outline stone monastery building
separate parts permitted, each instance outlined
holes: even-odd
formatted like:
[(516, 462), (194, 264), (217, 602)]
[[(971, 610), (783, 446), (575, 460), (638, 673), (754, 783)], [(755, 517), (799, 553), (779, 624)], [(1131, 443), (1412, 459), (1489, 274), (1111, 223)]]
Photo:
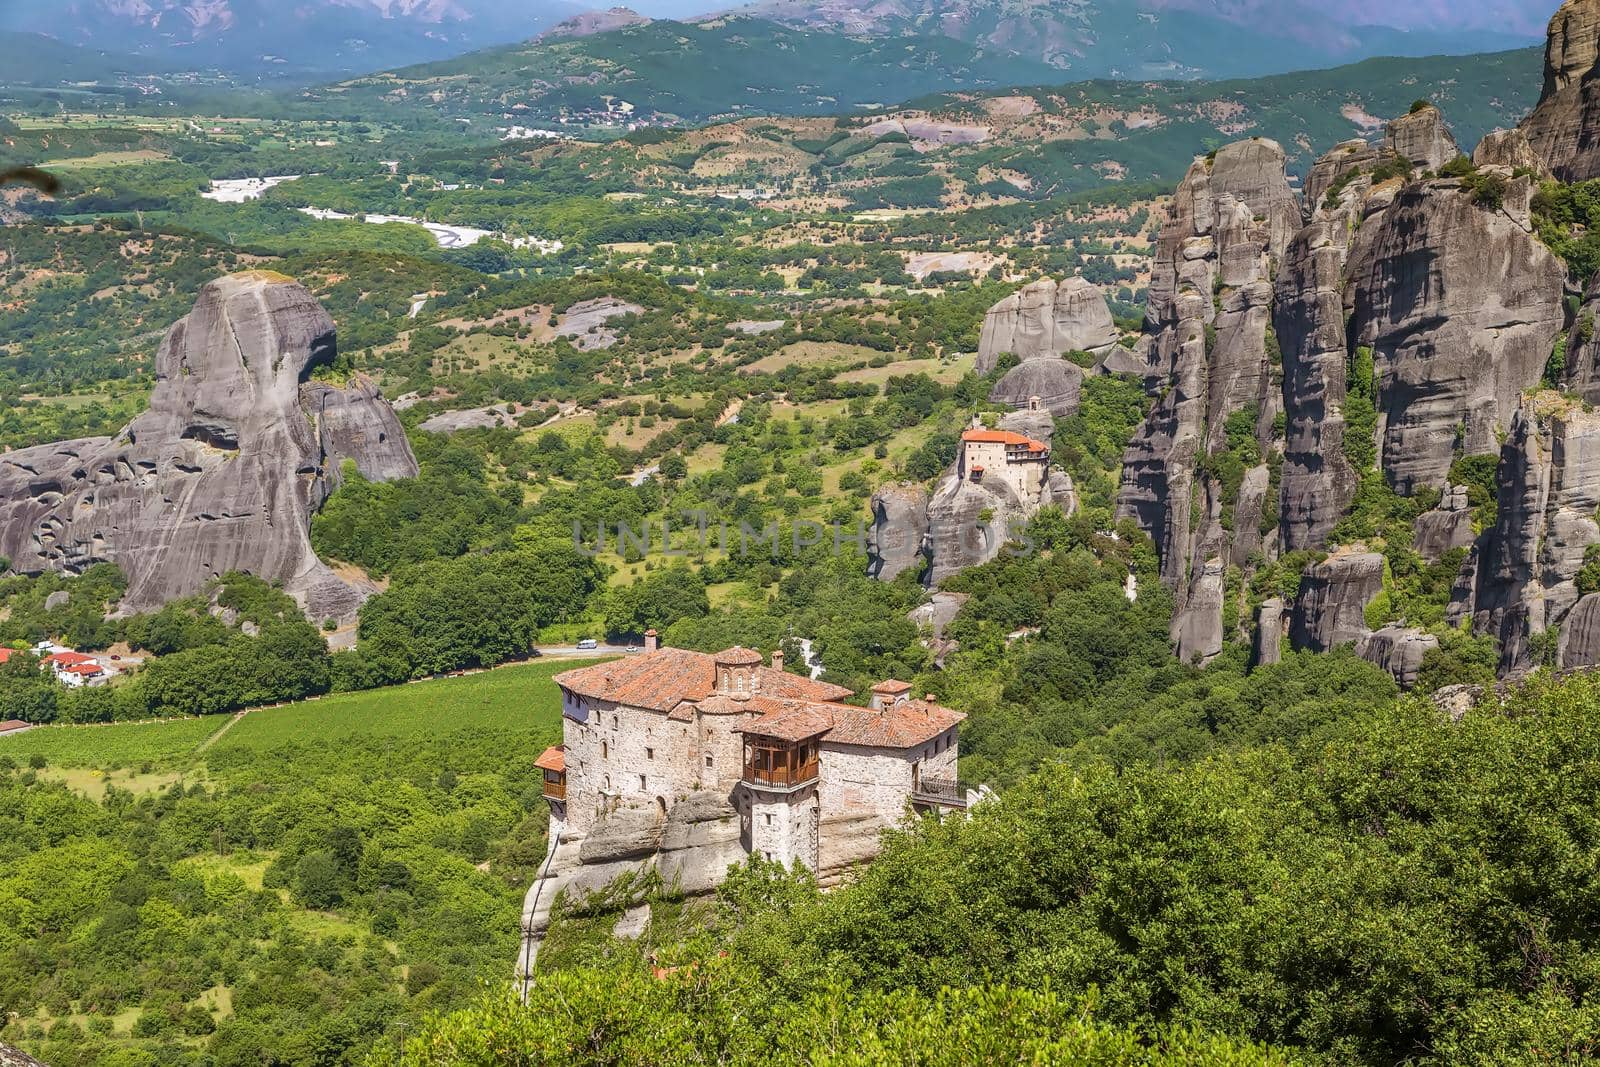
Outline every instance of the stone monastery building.
[(975, 427), (963, 433), (958, 475), (964, 480), (982, 481), (990, 478), (1007, 484), (1021, 500), (1033, 500), (1039, 497), (1048, 481), (1051, 451), (1048, 445), (1014, 432)]
[(756, 651), (735, 647), (714, 655), (657, 646), (653, 630), (642, 655), (556, 674), (563, 697), (563, 745), (546, 751), (538, 760), (553, 818), (552, 836), (581, 837), (625, 810), (650, 811), (669, 821), (677, 801), (710, 793), (725, 797), (739, 818), (740, 849), (787, 864), (797, 860), (816, 872), (839, 871), (862, 859), (863, 841), (875, 843), (878, 831), (902, 821), (908, 806), (925, 810), (965, 808), (956, 784), (957, 728), (965, 714), (938, 705), (933, 697), (912, 700), (908, 683), (890, 681), (874, 686), (869, 707), (846, 705), (849, 690), (783, 671), (781, 652), (767, 668)]

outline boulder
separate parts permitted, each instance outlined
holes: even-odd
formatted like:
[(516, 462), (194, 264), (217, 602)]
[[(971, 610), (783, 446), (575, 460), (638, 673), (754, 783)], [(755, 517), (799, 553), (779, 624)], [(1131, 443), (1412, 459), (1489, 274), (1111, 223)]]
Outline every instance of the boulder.
[(44, 1063), (5, 1043), (0, 1043), (0, 1067), (47, 1067)]
[(1120, 336), (1102, 290), (1080, 277), (1070, 277), (1059, 282), (1048, 278), (1033, 282), (994, 305), (986, 315), (982, 329), (976, 368), (978, 374), (992, 373), (1004, 354), (1013, 354), (1023, 361), (1045, 357), (1057, 359), (1072, 350), (1103, 354), (1116, 344)]
[(1308, 569), (1303, 578), (1292, 616), (1291, 638), (1296, 648), (1324, 653), (1342, 645), (1358, 643), (1371, 632), (1365, 623), (1365, 608), (1382, 592), (1384, 556), (1374, 553), (1353, 553), (1333, 557)]
[(70, 602), (70, 593), (65, 590), (59, 590), (48, 595), (45, 601), (45, 609), (48, 611), (64, 607)]
[(873, 521), (869, 536), (869, 575), (884, 581), (892, 581), (906, 571), (920, 572), (922, 568), (924, 547), (928, 532), (928, 494), (921, 486), (909, 484), (895, 484), (881, 487), (874, 493), (871, 502)]
[(1442, 114), (1436, 106), (1429, 104), (1409, 114), (1393, 120), (1386, 127), (1384, 144), (1387, 151), (1398, 157), (1409, 160), (1417, 170), (1436, 171), (1462, 154), (1460, 149), (1446, 125)]
[(246, 271), (204, 285), (193, 310), (170, 329), (156, 357), (157, 382), (147, 410), (116, 435), (24, 449), (0, 457), (0, 550), (18, 571), (78, 573), (100, 561), (119, 564), (129, 580), (121, 611), (146, 611), (199, 591), (208, 580), (228, 571), (244, 571), (283, 585), (314, 618), (353, 619), (367, 591), (342, 581), (314, 555), (309, 540), (310, 516), (336, 487), (345, 460), (374, 481), (417, 473), (402, 427), (370, 381), (358, 377), (344, 388), (308, 381), (311, 371), (335, 355), (335, 325), (311, 293), (285, 276)]
[(1573, 182), (1600, 177), (1600, 81), (1591, 77), (1600, 56), (1600, 0), (1566, 0), (1549, 24), (1543, 89), (1540, 102), (1522, 126), (1534, 154), (1542, 161), (1549, 172), (1562, 181)]
[(1084, 374), (1081, 368), (1063, 359), (1048, 357), (1027, 360), (1007, 372), (996, 384), (990, 394), (989, 400), (1023, 410), (1031, 409), (1036, 399), (1041, 409), (1056, 417), (1068, 417), (1078, 413)]
[(1426, 562), (1433, 563), (1452, 550), (1471, 548), (1476, 536), (1473, 526), (1473, 513), (1469, 503), (1467, 486), (1455, 486), (1445, 493), (1438, 507), (1418, 518), (1415, 525), (1413, 547)]
[(1420, 630), (1391, 624), (1360, 639), (1357, 645), (1357, 655), (1392, 675), (1402, 688), (1410, 689), (1416, 686), (1426, 652), (1439, 648), (1439, 638)]
[(1600, 666), (1600, 593), (1591, 593), (1581, 598), (1568, 614), (1561, 626), (1558, 654), (1558, 664), (1561, 669), (1568, 670)]
[(1437, 709), (1453, 723), (1459, 722), (1482, 703), (1486, 695), (1484, 687), (1473, 685), (1458, 684), (1443, 687), (1437, 690), (1430, 696)]
[(1491, 210), (1453, 180), (1414, 183), (1402, 190), (1376, 223), (1363, 228), (1360, 247), (1351, 264), (1354, 343), (1374, 350), (1381, 435), (1380, 463), (1391, 485), (1404, 496), (1426, 485), (1444, 488), (1448, 470), (1458, 454), (1495, 454), (1524, 391), (1538, 384), (1565, 318), (1563, 302), (1564, 267), (1560, 260), (1508, 215), (1517, 204), (1525, 211), (1535, 189), (1526, 178), (1513, 181), (1506, 195), (1508, 210)]

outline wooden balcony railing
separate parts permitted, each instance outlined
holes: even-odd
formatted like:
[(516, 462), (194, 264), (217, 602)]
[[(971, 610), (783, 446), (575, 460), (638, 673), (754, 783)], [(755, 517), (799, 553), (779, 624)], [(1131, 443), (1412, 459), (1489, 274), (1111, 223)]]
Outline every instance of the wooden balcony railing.
[(754, 761), (747, 761), (744, 770), (744, 779), (747, 784), (777, 788), (791, 788), (803, 785), (815, 780), (819, 777), (820, 759), (814, 758), (808, 761), (791, 766), (781, 764), (766, 768), (758, 767)]
[(556, 778), (546, 775), (543, 784), (543, 795), (545, 799), (550, 800), (564, 801), (566, 797), (566, 783), (564, 775)]
[(913, 803), (964, 810), (968, 807), (964, 792), (957, 781), (924, 777), (920, 777), (913, 791)]

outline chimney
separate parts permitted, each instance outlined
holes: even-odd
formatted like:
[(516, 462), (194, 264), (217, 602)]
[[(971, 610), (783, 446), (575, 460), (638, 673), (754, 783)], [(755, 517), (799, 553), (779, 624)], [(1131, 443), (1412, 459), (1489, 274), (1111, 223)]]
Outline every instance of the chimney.
[(777, 672), (782, 672), (784, 667), (784, 654), (781, 648), (773, 650), (771, 657), (771, 669)]
[(655, 652), (658, 647), (658, 632), (653, 628), (646, 631), (644, 637), (644, 648), (646, 653)]

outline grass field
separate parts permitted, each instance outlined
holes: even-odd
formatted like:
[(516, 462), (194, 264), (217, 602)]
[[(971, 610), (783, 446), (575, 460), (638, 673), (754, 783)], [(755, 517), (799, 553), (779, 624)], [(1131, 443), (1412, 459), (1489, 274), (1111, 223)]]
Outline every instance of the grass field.
[[(181, 768), (203, 757), (199, 746), (223, 730), (206, 753), (242, 749), (268, 750), (282, 745), (354, 737), (406, 737), (483, 727), (548, 731), (553, 739), (559, 734), (560, 696), (550, 677), (580, 663), (570, 660), (544, 660), (466, 676), (439, 679), (359, 693), (341, 694), (281, 707), (252, 710), (233, 724), (231, 715), (150, 723), (42, 727), (0, 740), (0, 754), (24, 763), (35, 754), (44, 756), (50, 767), (111, 769), (149, 766), (154, 770)], [(103, 782), (64, 776), (79, 791), (103, 793)], [(114, 779), (121, 788), (129, 787), (121, 778)]]

